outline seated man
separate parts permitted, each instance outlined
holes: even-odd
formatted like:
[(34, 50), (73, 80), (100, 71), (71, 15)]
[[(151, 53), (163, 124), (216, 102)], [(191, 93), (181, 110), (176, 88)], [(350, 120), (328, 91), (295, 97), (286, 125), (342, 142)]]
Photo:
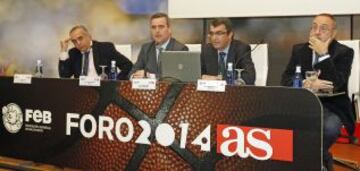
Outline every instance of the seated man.
[[(116, 50), (113, 43), (107, 42), (99, 42), (91, 39), (92, 37), (85, 26), (81, 25), (76, 25), (70, 30), (69, 35), (70, 37), (60, 42), (61, 46), (61, 51), (59, 63), (59, 74), (61, 78), (68, 78), (73, 76), (77, 79), (80, 75), (93, 76), (97, 76), (101, 74), (101, 70), (100, 65), (106, 65), (107, 67), (105, 71), (107, 75), (110, 70), (112, 60), (116, 61), (116, 66), (122, 71), (118, 74), (117, 79), (123, 80), (128, 79), (128, 75), (132, 67), (132, 62), (123, 55)], [(68, 51), (68, 46), (70, 40), (73, 44), (76, 46)]]
[(183, 44), (171, 37), (171, 30), (169, 18), (167, 14), (161, 13), (155, 13), (150, 18), (150, 25), (151, 34), (153, 41), (143, 44), (142, 46), (136, 63), (135, 63), (130, 75), (134, 78), (141, 78), (146, 77), (159, 78), (160, 76), (159, 59), (159, 53), (164, 50), (165, 51), (188, 51), (188, 48)]
[(233, 62), (234, 69), (244, 69), (241, 75), (246, 84), (250, 85), (254, 85), (255, 79), (255, 70), (254, 65), (251, 58), (251, 50), (249, 45), (242, 42), (238, 40), (233, 39), (234, 34), (232, 31), (232, 25), (230, 20), (221, 18), (219, 19), (215, 19), (211, 21), (208, 35), (210, 43), (206, 45), (202, 48), (201, 57), (201, 69), (202, 79), (225, 79), (226, 69), (229, 62)]
[[(333, 16), (329, 14), (320, 14), (315, 17), (312, 23), (308, 42), (306, 43), (295, 45), (292, 51), (292, 55), (285, 71), (282, 76), (281, 84), (287, 86), (291, 86), (293, 77), (295, 72), (295, 68), (297, 65), (301, 66), (302, 74), (303, 76), (305, 71), (310, 71), (314, 70), (318, 71), (318, 75), (319, 79), (314, 82), (303, 81), (303, 86), (307, 88), (323, 91), (347, 92), (348, 84), (354, 52), (353, 49), (341, 44), (334, 39), (336, 35), (336, 22)], [(354, 122), (352, 115), (351, 103), (347, 94), (332, 97), (320, 98), (320, 100), (323, 106), (323, 127), (324, 131), (323, 144), (323, 154), (324, 164), (327, 170), (332, 170), (333, 161), (329, 149), (336, 140), (340, 133), (340, 129), (343, 123), (351, 134), (354, 129)]]

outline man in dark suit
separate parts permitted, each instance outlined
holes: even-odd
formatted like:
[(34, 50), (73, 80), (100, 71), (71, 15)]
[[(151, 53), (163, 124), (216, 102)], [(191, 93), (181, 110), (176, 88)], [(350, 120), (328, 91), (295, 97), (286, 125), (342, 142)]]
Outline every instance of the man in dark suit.
[[(291, 86), (293, 77), (295, 72), (295, 68), (297, 65), (301, 66), (302, 74), (304, 77), (304, 72), (314, 70), (318, 71), (318, 79), (313, 82), (306, 80), (303, 81), (303, 87), (321, 91), (347, 92), (348, 84), (354, 52), (353, 49), (339, 43), (334, 39), (336, 34), (336, 22), (333, 16), (329, 14), (320, 14), (314, 18), (310, 33), (309, 42), (302, 44), (295, 45), (293, 48), (292, 55), (288, 65), (282, 76), (281, 84), (287, 86)], [(323, 140), (324, 164), (327, 170), (332, 170), (332, 157), (328, 150), (336, 140), (340, 133), (340, 129), (343, 123), (347, 129), (351, 134), (354, 130), (354, 120), (350, 100), (347, 94), (337, 96), (333, 97), (319, 98), (323, 106), (324, 134)]]
[(151, 34), (153, 41), (143, 44), (142, 46), (136, 63), (135, 63), (130, 75), (134, 78), (141, 78), (146, 77), (159, 78), (160, 74), (159, 63), (158, 56), (161, 51), (188, 51), (188, 48), (183, 44), (171, 37), (171, 30), (169, 18), (167, 14), (161, 13), (154, 13), (150, 18), (150, 26)]
[(233, 63), (234, 69), (244, 69), (241, 75), (246, 84), (253, 85), (255, 81), (255, 70), (254, 65), (251, 58), (251, 53), (250, 46), (238, 40), (233, 39), (234, 34), (232, 31), (232, 25), (230, 20), (225, 18), (219, 18), (214, 20), (210, 23), (209, 32), (208, 34), (210, 43), (205, 45), (202, 49), (201, 56), (201, 67), (202, 79), (225, 79), (225, 75), (227, 68), (228, 63)]
[[(61, 46), (61, 51), (59, 63), (59, 74), (61, 78), (68, 78), (73, 76), (77, 79), (80, 75), (93, 76), (97, 76), (101, 74), (101, 70), (100, 65), (106, 65), (107, 67), (105, 70), (106, 74), (108, 74), (110, 70), (112, 60), (116, 61), (116, 66), (122, 71), (118, 74), (117, 79), (123, 80), (128, 79), (128, 75), (132, 67), (132, 62), (123, 55), (116, 50), (113, 43), (107, 42), (100, 42), (92, 40), (92, 38), (86, 27), (82, 25), (76, 25), (70, 30), (69, 35), (70, 37), (60, 42)], [(68, 51), (68, 45), (70, 41), (76, 46)]]

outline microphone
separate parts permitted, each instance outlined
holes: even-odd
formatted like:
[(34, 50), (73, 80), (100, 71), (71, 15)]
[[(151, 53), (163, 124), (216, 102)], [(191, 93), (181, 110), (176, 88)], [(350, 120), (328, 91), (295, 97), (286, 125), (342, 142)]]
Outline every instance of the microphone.
[(258, 41), (253, 49), (252, 50), (250, 46), (250, 50), (249, 50), (244, 53), (237, 59), (236, 60), (234, 64), (234, 68), (236, 68), (237, 65), (241, 58), (246, 56), (250, 53), (257, 49), (260, 44), (264, 43), (264, 39), (260, 39), (262, 40)]

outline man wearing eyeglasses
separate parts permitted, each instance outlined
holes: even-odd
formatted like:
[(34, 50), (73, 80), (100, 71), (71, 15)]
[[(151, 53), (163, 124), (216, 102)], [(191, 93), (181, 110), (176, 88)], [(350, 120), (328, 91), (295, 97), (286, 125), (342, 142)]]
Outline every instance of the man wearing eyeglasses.
[(167, 14), (163, 13), (154, 13), (150, 18), (150, 26), (151, 36), (153, 40), (149, 42), (142, 45), (138, 58), (132, 69), (131, 74), (130, 74), (132, 78), (144, 78), (142, 77), (158, 78), (160, 77), (159, 58), (159, 54), (163, 51), (188, 51), (188, 47), (183, 44), (179, 42), (171, 36), (170, 20)]
[[(302, 74), (304, 77), (304, 72), (314, 70), (318, 72), (318, 78), (315, 82), (310, 82), (306, 80), (303, 81), (303, 87), (317, 90), (325, 92), (347, 92), (348, 80), (350, 75), (352, 62), (354, 53), (353, 49), (341, 44), (334, 39), (337, 31), (335, 18), (329, 14), (319, 14), (314, 19), (310, 31), (308, 43), (299, 44), (294, 46), (292, 51), (292, 55), (287, 67), (282, 76), (281, 84), (285, 86), (291, 86), (293, 77), (295, 72), (295, 68), (297, 65), (301, 66)], [(340, 133), (341, 126), (344, 125), (349, 133), (352, 134), (354, 130), (354, 120), (350, 100), (347, 94), (337, 96), (333, 97), (319, 98), (323, 106), (323, 153), (324, 165), (327, 170), (333, 170), (332, 166), (333, 160), (331, 155), (328, 150), (336, 140)]]
[[(117, 67), (122, 71), (118, 74), (117, 79), (122, 80), (128, 79), (128, 75), (132, 67), (132, 62), (116, 50), (113, 43), (107, 42), (100, 42), (93, 40), (91, 35), (87, 29), (84, 25), (76, 25), (69, 31), (69, 37), (64, 40), (60, 41), (61, 48), (59, 64), (59, 74), (61, 78), (68, 78), (73, 76), (77, 79), (80, 75), (89, 76), (98, 76), (102, 71), (99, 65), (104, 65), (108, 66), (104, 72), (109, 73), (112, 60), (115, 60)], [(73, 43), (74, 47), (69, 50), (68, 49), (70, 41)]]
[(232, 25), (230, 20), (226, 18), (218, 18), (211, 21), (209, 28), (208, 38), (210, 43), (206, 44), (202, 49), (201, 56), (201, 69), (202, 79), (207, 79), (214, 80), (225, 79), (226, 75), (225, 75), (227, 68), (227, 63), (233, 63), (234, 69), (244, 69), (241, 76), (245, 83), (249, 85), (253, 85), (255, 81), (255, 70), (254, 65), (251, 58), (251, 53), (250, 46), (238, 40), (233, 40), (234, 34), (232, 30)]

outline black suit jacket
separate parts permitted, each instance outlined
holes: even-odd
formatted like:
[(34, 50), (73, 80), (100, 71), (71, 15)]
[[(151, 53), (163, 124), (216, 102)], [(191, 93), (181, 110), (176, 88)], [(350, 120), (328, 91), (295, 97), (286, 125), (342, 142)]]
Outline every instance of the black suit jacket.
[[(352, 62), (354, 53), (353, 49), (341, 44), (334, 40), (329, 46), (329, 52), (330, 58), (320, 62), (314, 66), (314, 70), (321, 70), (320, 79), (332, 81), (334, 85), (334, 92), (341, 92), (345, 90), (346, 94), (334, 97), (320, 98), (322, 105), (338, 115), (349, 132), (351, 134), (354, 130), (354, 120), (351, 102), (347, 94), (348, 88), (348, 80), (350, 75)], [(298, 44), (293, 47), (292, 55), (287, 67), (282, 76), (281, 84), (285, 86), (292, 86), (292, 79), (294, 75), (296, 65), (300, 65), (301, 67), (303, 78), (306, 71), (313, 70), (312, 63), (312, 49), (308, 48), (309, 44), (305, 43), (306, 44)]]
[[(135, 71), (144, 69), (147, 72), (158, 74), (159, 74), (159, 69), (157, 64), (156, 53), (156, 46), (154, 41), (148, 43), (146, 43), (142, 45), (137, 61), (132, 69), (130, 73), (130, 75), (134, 73)], [(170, 38), (170, 40), (165, 50), (168, 51), (188, 51), (188, 47), (174, 39), (175, 38)]]
[[(118, 79), (123, 80), (128, 79), (128, 75), (132, 67), (132, 64), (130, 60), (116, 50), (113, 43), (107, 42), (101, 42), (93, 41), (92, 47), (93, 57), (95, 67), (98, 74), (101, 74), (101, 69), (98, 65), (104, 65), (109, 66), (105, 70), (106, 74), (110, 72), (111, 61), (115, 59), (117, 67), (122, 71), (118, 75)], [(73, 48), (68, 51), (69, 57), (67, 60), (63, 61), (59, 60), (59, 74), (61, 78), (68, 78), (73, 76), (77, 78), (81, 75), (82, 54), (77, 48)]]
[[(227, 60), (226, 63), (231, 62), (235, 65), (234, 69), (244, 69), (244, 70), (241, 75), (246, 84), (250, 85), (254, 85), (256, 74), (255, 70), (254, 65), (251, 58), (251, 49), (249, 45), (242, 42), (238, 40), (232, 40), (229, 49), (227, 56)], [(204, 75), (214, 75), (214, 76), (218, 75), (218, 51), (209, 43), (202, 48), (201, 57), (201, 74)]]

